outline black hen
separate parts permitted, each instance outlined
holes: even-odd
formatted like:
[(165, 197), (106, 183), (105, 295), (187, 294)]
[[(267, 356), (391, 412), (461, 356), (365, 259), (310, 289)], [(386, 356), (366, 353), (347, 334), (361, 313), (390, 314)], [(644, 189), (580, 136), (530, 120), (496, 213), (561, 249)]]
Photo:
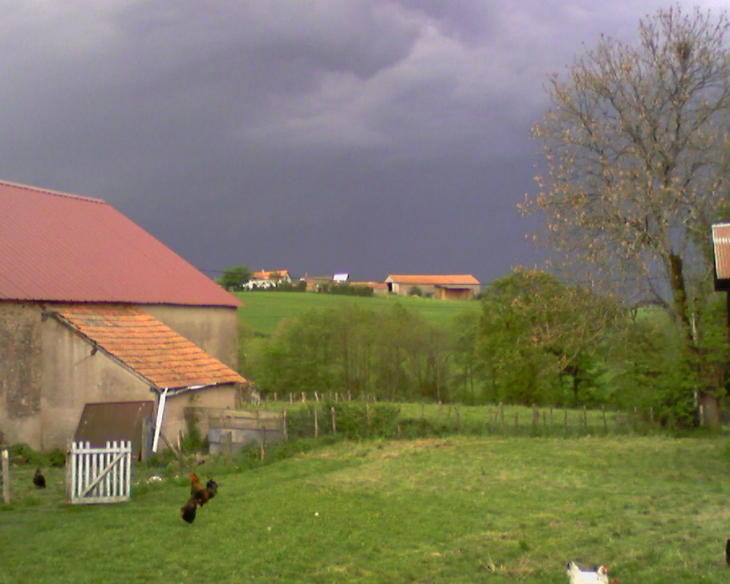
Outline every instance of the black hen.
[(180, 510), (180, 514), (183, 520), (190, 524), (195, 520), (198, 503), (195, 497), (193, 495)]
[(36, 488), (41, 489), (46, 488), (46, 480), (39, 467), (35, 472), (33, 478), (33, 482)]
[(730, 539), (727, 539), (726, 542), (725, 554), (726, 556), (726, 562), (730, 567)]
[(217, 482), (211, 478), (207, 481), (206, 486), (207, 491), (208, 490), (209, 494), (209, 498), (213, 498), (217, 493), (217, 491), (219, 486)]

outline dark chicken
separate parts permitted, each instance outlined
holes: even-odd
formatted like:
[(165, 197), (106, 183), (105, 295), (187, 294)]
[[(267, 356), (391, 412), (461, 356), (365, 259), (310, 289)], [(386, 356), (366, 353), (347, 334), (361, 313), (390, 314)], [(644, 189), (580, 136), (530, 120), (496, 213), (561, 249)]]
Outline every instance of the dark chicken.
[(183, 520), (190, 524), (192, 524), (195, 519), (198, 505), (197, 501), (195, 497), (191, 497), (181, 509), (180, 514)]
[(205, 487), (203, 487), (197, 474), (191, 473), (190, 477), (191, 479), (191, 494), (198, 504), (201, 507), (217, 494), (218, 484), (212, 479), (210, 479)]
[(33, 478), (33, 482), (36, 488), (41, 489), (46, 488), (46, 480), (39, 467), (35, 472)]

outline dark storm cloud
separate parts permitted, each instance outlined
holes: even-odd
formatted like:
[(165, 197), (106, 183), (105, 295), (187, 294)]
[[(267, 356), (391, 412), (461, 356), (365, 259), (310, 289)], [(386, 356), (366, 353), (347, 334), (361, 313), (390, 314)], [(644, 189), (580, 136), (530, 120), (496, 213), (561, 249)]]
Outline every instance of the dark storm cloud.
[(0, 26), (0, 129), (0, 178), (104, 198), (200, 268), (211, 270), (242, 262), (256, 269), (288, 269), (296, 275), (347, 271), (355, 278), (383, 278), (390, 272), (472, 273), (486, 282), (507, 272), (514, 264), (535, 262), (539, 257), (523, 237), (536, 226), (518, 215), (515, 205), (532, 186), (539, 155), (528, 131), (548, 107), (541, 84), (547, 73), (560, 70), (604, 32), (630, 41), (639, 18), (659, 8), (660, 1), (618, 2), (384, 0), (165, 2), (111, 1), (79, 2), (0, 2), (4, 16)]

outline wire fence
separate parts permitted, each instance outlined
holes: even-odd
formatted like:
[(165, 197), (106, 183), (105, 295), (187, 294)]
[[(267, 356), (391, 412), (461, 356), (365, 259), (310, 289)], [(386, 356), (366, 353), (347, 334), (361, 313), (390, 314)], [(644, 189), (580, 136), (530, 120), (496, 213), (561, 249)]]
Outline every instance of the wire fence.
[(371, 398), (354, 399), (347, 394), (288, 394), (283, 400), (273, 396), (249, 407), (287, 411), (288, 434), (292, 437), (314, 437), (329, 435), (356, 438), (375, 436), (391, 438), (403, 437), (438, 436), (452, 434), (503, 436), (562, 437), (667, 433), (673, 430), (671, 424), (662, 424), (650, 407), (648, 411), (575, 408), (531, 407), (511, 405), (501, 403), (477, 406), (440, 403), (414, 403), (378, 402)]

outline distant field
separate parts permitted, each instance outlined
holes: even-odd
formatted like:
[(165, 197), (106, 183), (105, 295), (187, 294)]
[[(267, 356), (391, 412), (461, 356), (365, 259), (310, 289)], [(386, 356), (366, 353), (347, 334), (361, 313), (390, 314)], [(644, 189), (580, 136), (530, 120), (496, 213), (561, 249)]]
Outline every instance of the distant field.
[(42, 492), (32, 489), (32, 468), (13, 469), (13, 503), (0, 506), (0, 582), (71, 584), (150, 582), (238, 584), (329, 583), (514, 584), (567, 584), (563, 566), (571, 558), (586, 566), (606, 564), (621, 584), (718, 584), (728, 582), (730, 571), (724, 560), (725, 539), (730, 536), (728, 438), (674, 439), (663, 437), (623, 437), (564, 439), (455, 437), (406, 441), (342, 442), (258, 468), (228, 474), (212, 461), (196, 469), (205, 478), (215, 476), (221, 485), (219, 495), (200, 510), (193, 526), (180, 520), (179, 508), (189, 496), (189, 480), (171, 479), (145, 487), (143, 469), (136, 469), (135, 478), (141, 482), (131, 503), (68, 508), (64, 503), (63, 469), (48, 469), (48, 488)]
[(422, 314), (427, 321), (435, 326), (450, 326), (455, 315), (466, 310), (480, 311), (480, 304), (476, 301), (452, 301), (427, 298), (394, 296), (369, 298), (327, 294), (286, 292), (246, 292), (235, 294), (246, 306), (239, 309), (239, 321), (250, 327), (255, 331), (266, 334), (272, 334), (282, 319), (293, 317), (310, 308), (329, 309), (355, 304), (359, 306), (375, 309), (387, 309), (395, 303), (400, 303), (409, 308)]

